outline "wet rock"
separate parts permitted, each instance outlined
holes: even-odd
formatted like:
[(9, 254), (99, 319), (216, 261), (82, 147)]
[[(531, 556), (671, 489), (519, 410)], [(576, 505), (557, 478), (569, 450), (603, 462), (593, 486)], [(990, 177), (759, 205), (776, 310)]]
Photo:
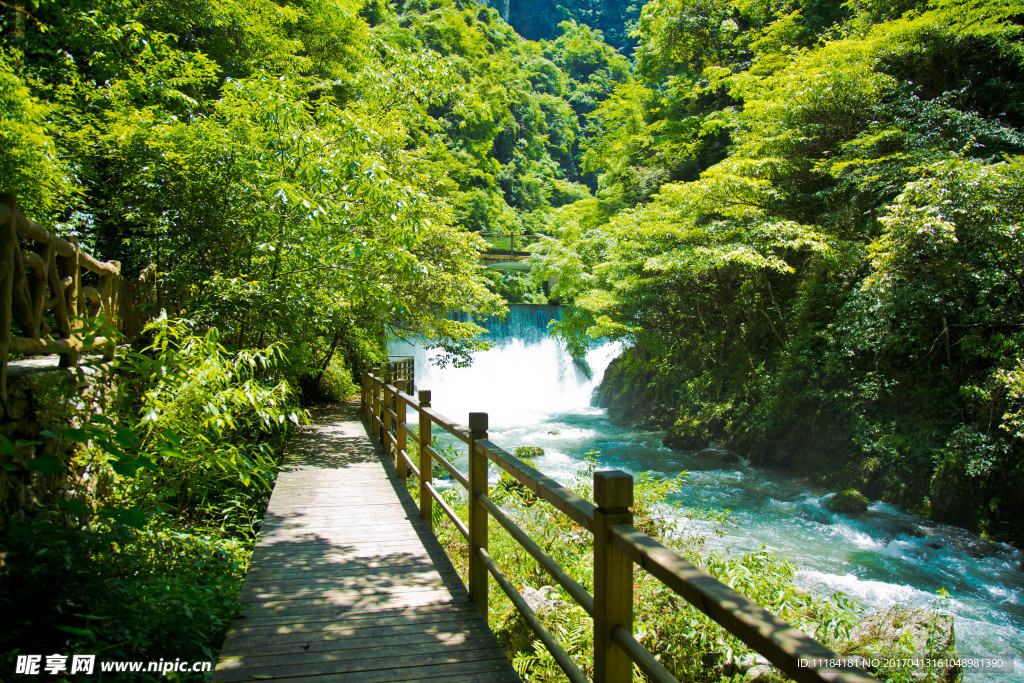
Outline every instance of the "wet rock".
[[(955, 637), (953, 616), (937, 613), (927, 608), (904, 608), (897, 606), (886, 610), (881, 610), (865, 614), (850, 635), (850, 646), (842, 649), (852, 654), (872, 658), (913, 657), (935, 661), (950, 660), (955, 661)], [(961, 669), (956, 665), (914, 669), (910, 670), (910, 678), (921, 683), (958, 683), (962, 677)]]
[(867, 511), (869, 500), (855, 489), (849, 489), (834, 494), (828, 498), (825, 504), (828, 510), (835, 513), (859, 513)]
[(650, 410), (652, 402), (648, 387), (654, 371), (646, 365), (648, 360), (643, 350), (638, 347), (630, 347), (612, 361), (606, 369), (597, 393), (598, 404), (608, 410), (609, 419), (616, 424), (631, 424)]
[[(896, 539), (902, 537), (913, 539), (923, 539), (928, 535), (922, 528), (911, 522), (899, 519), (890, 519), (885, 522), (881, 535), (882, 541), (887, 544)], [(926, 541), (923, 545), (928, 545)]]
[(911, 538), (925, 538), (927, 534), (922, 528), (910, 522), (907, 522), (896, 525), (893, 530), (893, 537), (904, 536)]
[(721, 454), (722, 463), (729, 464), (738, 464), (742, 462), (742, 458), (738, 455), (734, 453), (730, 452), (726, 452)]
[(998, 556), (1005, 549), (1000, 544), (989, 541), (985, 539), (975, 538), (969, 538), (961, 543), (955, 544), (957, 548), (977, 559), (984, 559)]
[(666, 436), (662, 442), (664, 446), (676, 450), (698, 450), (706, 448), (708, 444), (707, 439), (695, 434), (683, 432), (674, 427)]
[(782, 683), (788, 680), (781, 672), (772, 666), (767, 664), (759, 664), (748, 669), (744, 675), (743, 681), (746, 683)]

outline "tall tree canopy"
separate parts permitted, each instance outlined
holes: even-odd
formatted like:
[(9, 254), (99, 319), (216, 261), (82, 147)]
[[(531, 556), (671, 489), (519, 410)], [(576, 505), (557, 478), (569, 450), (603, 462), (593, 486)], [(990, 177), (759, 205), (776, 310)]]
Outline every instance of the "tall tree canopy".
[(1019, 495), (1024, 478), (1020, 429), (1020, 375), (1024, 366), (1024, 300), (1021, 296), (1020, 172), (1024, 151), (1024, 59), (1019, 8), (1001, 1), (843, 5), (653, 0), (644, 6), (637, 31), (636, 82), (622, 82), (591, 115), (600, 133), (586, 146), (585, 167), (600, 173), (598, 196), (559, 210), (549, 226), (557, 236), (537, 259), (539, 275), (559, 277), (557, 294), (574, 305), (559, 329), (575, 350), (601, 335), (631, 340), (631, 366), (646, 389), (649, 420), (671, 427), (676, 444), (723, 440), (762, 462), (783, 462), (906, 504), (937, 518), (971, 524), (1022, 540)]
[(614, 81), (628, 78), (628, 65), (593, 34), (573, 25), (564, 38), (547, 46), (525, 43), (491, 10), (463, 2), (381, 4), (341, 0), (194, 0), (178, 1), (106, 0), (90, 3), (39, 2), (27, 12), (6, 8), (0, 56), (0, 161), (5, 189), (17, 192), (25, 212), (79, 238), (105, 257), (122, 259), (129, 275), (156, 263), (160, 308), (220, 329), (224, 341), (239, 348), (285, 341), (293, 373), (315, 377), (339, 349), (350, 365), (375, 357), (388, 334), (418, 334), (464, 357), (479, 327), (448, 319), (452, 309), (488, 316), (504, 307), (477, 270), (477, 252), (486, 245), (473, 231), (528, 232), (544, 224), (552, 208), (589, 195), (578, 162), (586, 114)]

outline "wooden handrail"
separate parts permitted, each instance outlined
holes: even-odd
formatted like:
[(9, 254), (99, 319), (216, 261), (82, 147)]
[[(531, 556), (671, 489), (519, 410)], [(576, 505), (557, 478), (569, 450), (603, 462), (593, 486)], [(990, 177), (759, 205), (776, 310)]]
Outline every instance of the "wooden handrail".
[(537, 635), (566, 675), (571, 683), (588, 683), (587, 678), (542, 623), (534, 611), (512, 584), (493, 560), (485, 549), (478, 549), (480, 559), (486, 569), (495, 579), (498, 584), (520, 612), (531, 629)]
[[(153, 272), (152, 267), (145, 270), (136, 283), (123, 279), (118, 261), (102, 262), (83, 251), (74, 239), (68, 240), (53, 234), (18, 211), (16, 195), (0, 192), (0, 400), (6, 401), (7, 360), (9, 354), (37, 355), (60, 354), (61, 366), (76, 366), (82, 351), (100, 349), (109, 354), (115, 339), (85, 333), (87, 319), (102, 318), (107, 327), (130, 336), (136, 331), (135, 319), (126, 324), (127, 317), (137, 312), (133, 300), (135, 289), (148, 281)], [(96, 277), (95, 285), (83, 282), (83, 271)], [(22, 336), (12, 336), (11, 323), (18, 322)], [(48, 320), (46, 315), (50, 310), (53, 316)]]
[(613, 526), (610, 530), (612, 546), (654, 577), (769, 659), (785, 673), (797, 681), (817, 681), (819, 678), (806, 676), (807, 668), (798, 666), (800, 658), (840, 659), (831, 650), (703, 571), (654, 539), (628, 524)]
[[(732, 633), (799, 683), (877, 683), (877, 679), (859, 668), (835, 665), (845, 660), (825, 646), (721, 582), (632, 525), (633, 477), (620, 471), (594, 473), (595, 506), (494, 444), (487, 437), (487, 414), (470, 413), (468, 430), (430, 408), (431, 391), (420, 391), (417, 399), (385, 381), (400, 371), (397, 365), (386, 364), (362, 372), (361, 384), (364, 415), (388, 453), (400, 437), (415, 435), (419, 449), (420, 515), (432, 526), (432, 506), (436, 502), (466, 539), (469, 547), (469, 586), (471, 598), (487, 616), (487, 574), (493, 576), (569, 678), (578, 682), (582, 675), (504, 574), (487, 551), (487, 518), (492, 516), (594, 619), (594, 683), (630, 683), (634, 663), (653, 680), (665, 683), (676, 680), (633, 636), (633, 570), (637, 566)], [(594, 537), (594, 596), (577, 583), (488, 497), (487, 463), (493, 462)], [(468, 525), (457, 516), (432, 483), (433, 462), (439, 462), (468, 492)], [(464, 475), (432, 447), (432, 424), (469, 445), (470, 474)], [(417, 430), (403, 419), (408, 409), (420, 416)], [(403, 364), (401, 371), (413, 375), (415, 369)], [(410, 457), (402, 449), (395, 456), (401, 460)], [(381, 429), (393, 414), (395, 423)], [(405, 477), (409, 468), (403, 466), (399, 475)]]
[(50, 234), (45, 228), (18, 212), (15, 216), (16, 226), (18, 233), (40, 244), (45, 245), (53, 244), (58, 255), (67, 258), (73, 258), (77, 255), (83, 267), (99, 275), (120, 276), (120, 263), (115, 261), (107, 262), (101, 262), (79, 248), (77, 244), (68, 241), (58, 236)]
[(549, 556), (517, 525), (492, 501), (484, 496), (480, 501), (494, 519), (552, 576), (591, 617), (594, 613), (594, 604), (593, 597)]
[(586, 530), (592, 532), (595, 506), (573, 492), (563, 487), (557, 482), (489, 441), (484, 441), (478, 445), (486, 451), (488, 458), (526, 487)]

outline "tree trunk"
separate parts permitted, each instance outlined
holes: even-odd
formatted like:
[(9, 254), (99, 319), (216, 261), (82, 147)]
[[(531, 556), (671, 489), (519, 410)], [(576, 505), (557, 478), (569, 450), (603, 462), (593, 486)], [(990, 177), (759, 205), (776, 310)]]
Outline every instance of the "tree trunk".
[(737, 343), (743, 354), (749, 368), (752, 374), (756, 372), (756, 368), (749, 353), (748, 349), (743, 341), (742, 334), (737, 325), (733, 313), (732, 298), (717, 269), (715, 269), (715, 276), (719, 291), (718, 304)]
[[(269, 285), (277, 289), (278, 283), (276, 282), (280, 267), (281, 259), (281, 252), (285, 237), (285, 228), (287, 217), (286, 213), (282, 211), (281, 218), (280, 233), (276, 244), (271, 276), (269, 280)], [(261, 349), (265, 347), (265, 339), (267, 327), (267, 317), (264, 316), (257, 345), (257, 348)]]
[(341, 337), (341, 331), (335, 331), (329, 350), (315, 381), (317, 385), (319, 384), (329, 366)]

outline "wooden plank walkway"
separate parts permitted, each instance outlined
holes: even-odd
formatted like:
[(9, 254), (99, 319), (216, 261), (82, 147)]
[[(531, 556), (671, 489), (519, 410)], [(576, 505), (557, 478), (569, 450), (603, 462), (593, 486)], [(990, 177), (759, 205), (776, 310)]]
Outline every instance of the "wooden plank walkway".
[(520, 680), (474, 603), (391, 466), (370, 442), (355, 405), (314, 414), (314, 425), (303, 429), (290, 444), (268, 508), (241, 597), (249, 605), (230, 628), (212, 679), (216, 682), (266, 680), (366, 682), (417, 681), (484, 681), (491, 683)]

